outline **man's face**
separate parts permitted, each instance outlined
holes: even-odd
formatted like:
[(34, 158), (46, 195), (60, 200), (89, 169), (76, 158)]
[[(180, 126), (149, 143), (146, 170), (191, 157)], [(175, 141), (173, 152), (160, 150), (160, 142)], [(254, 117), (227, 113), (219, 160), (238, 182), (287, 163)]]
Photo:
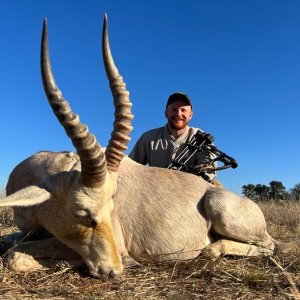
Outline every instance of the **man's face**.
[(192, 118), (192, 111), (191, 106), (187, 105), (184, 101), (178, 100), (167, 106), (166, 110), (165, 111), (165, 115), (168, 120), (168, 124), (171, 129), (178, 130), (184, 129)]

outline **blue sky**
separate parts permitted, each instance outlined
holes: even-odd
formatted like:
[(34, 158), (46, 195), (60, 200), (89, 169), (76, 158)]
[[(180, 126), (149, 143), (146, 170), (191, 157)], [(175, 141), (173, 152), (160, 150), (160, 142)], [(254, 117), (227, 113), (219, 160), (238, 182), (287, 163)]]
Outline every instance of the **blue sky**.
[(128, 151), (144, 131), (165, 125), (164, 111), (167, 97), (176, 90), (187, 93), (193, 101), (194, 116), (190, 124), (214, 135), (216, 146), (238, 161), (240, 167), (219, 172), (218, 177), (225, 187), (239, 193), (243, 184), (252, 183), (268, 184), (273, 180), (281, 181), (288, 189), (300, 182), (300, 142), (299, 138), (300, 80), (300, 1), (259, 0), (245, 1), (217, 0), (153, 0), (149, 1), (131, 0), (75, 1), (67, 0), (15, 0), (7, 1), (1, 0), (0, 5), (0, 90), (1, 108), (0, 187), (5, 185), (9, 174), (16, 164), (40, 150), (75, 150), (50, 110), (41, 84), (39, 61), (39, 50), (43, 18), (48, 17), (50, 55), (56, 81), (72, 108), (90, 128), (102, 146), (106, 146), (112, 129), (113, 115), (112, 99), (102, 63), (101, 48), (101, 32), (104, 12), (108, 12), (110, 42), (115, 61), (127, 85), (133, 105), (134, 129)]

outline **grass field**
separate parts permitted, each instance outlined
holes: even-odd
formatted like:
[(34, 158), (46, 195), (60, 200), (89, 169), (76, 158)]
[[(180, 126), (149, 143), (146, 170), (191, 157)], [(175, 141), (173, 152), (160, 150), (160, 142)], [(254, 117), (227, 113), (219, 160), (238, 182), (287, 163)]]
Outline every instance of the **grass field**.
[[(112, 279), (96, 279), (89, 276), (86, 270), (72, 270), (62, 264), (53, 269), (32, 273), (17, 274), (7, 269), (3, 261), (4, 253), (1, 253), (0, 262), (0, 299), (300, 299), (300, 254), (290, 254), (276, 253), (271, 257), (222, 257), (214, 261), (200, 256), (195, 260), (155, 264), (150, 263), (139, 268), (125, 270), (124, 274), (118, 278)], [(261, 202), (259, 204), (265, 215), (270, 233), (273, 237), (280, 241), (300, 240), (300, 202), (294, 202), (278, 203), (274, 202)], [(0, 209), (0, 239), (12, 231), (17, 230), (12, 221), (12, 209)]]

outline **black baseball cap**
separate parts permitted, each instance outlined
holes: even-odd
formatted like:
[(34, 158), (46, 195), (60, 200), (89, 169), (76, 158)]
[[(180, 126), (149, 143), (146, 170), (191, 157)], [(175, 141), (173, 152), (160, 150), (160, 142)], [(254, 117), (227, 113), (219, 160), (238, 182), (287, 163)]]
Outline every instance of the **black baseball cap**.
[(176, 92), (172, 94), (171, 94), (168, 99), (166, 106), (166, 107), (171, 104), (178, 100), (182, 101), (188, 105), (192, 107), (192, 103), (190, 99), (186, 94), (180, 92)]

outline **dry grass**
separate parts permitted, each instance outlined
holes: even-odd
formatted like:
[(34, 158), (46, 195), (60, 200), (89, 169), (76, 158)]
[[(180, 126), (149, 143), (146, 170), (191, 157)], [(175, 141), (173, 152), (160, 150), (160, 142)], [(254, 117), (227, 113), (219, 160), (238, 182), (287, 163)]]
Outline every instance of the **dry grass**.
[(300, 201), (287, 201), (283, 202), (269, 201), (267, 202), (260, 202), (259, 205), (263, 212), (265, 216), (268, 225), (268, 229), (271, 235), (275, 237), (282, 241), (287, 241), (295, 238), (300, 239)]
[[(196, 259), (189, 261), (180, 261), (169, 263), (152, 264), (144, 265), (140, 268), (126, 270), (123, 275), (115, 279), (97, 279), (89, 277), (86, 270), (72, 270), (61, 266), (56, 269), (33, 273), (19, 274), (10, 271), (5, 267), (0, 257), (0, 299), (7, 299), (153, 299), (265, 299), (300, 299), (298, 290), (300, 286), (300, 256), (277, 254), (272, 257), (245, 258), (235, 257), (223, 257), (214, 261), (210, 261), (200, 256)], [(290, 203), (280, 204), (271, 202), (259, 204), (265, 214), (271, 235), (280, 240), (300, 239), (300, 203)], [(0, 224), (1, 235), (15, 229), (12, 222), (12, 214), (10, 209), (3, 209), (0, 213)]]

